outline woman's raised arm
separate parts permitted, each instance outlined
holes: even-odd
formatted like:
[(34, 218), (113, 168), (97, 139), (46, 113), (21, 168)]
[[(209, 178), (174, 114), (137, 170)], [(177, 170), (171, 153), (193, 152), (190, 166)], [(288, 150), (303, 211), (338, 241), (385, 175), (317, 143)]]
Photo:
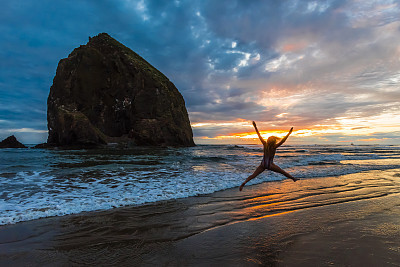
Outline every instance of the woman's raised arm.
[(287, 135), (283, 138), (281, 140), (276, 146), (277, 147), (281, 146), (287, 139), (292, 132), (293, 131), (293, 127), (292, 127)]
[(262, 137), (259, 132), (256, 125), (255, 121), (252, 122), (258, 136), (262, 143), (263, 144), (267, 143), (266, 142)]

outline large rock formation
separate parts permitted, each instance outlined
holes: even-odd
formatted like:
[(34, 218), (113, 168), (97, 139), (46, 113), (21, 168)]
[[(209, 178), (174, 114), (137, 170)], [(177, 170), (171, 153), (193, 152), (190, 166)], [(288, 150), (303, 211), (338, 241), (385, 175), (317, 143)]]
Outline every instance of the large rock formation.
[(0, 148), (27, 148), (27, 147), (18, 141), (14, 135), (8, 137), (7, 138), (0, 142)]
[(49, 94), (47, 115), (49, 132), (48, 144), (55, 146), (86, 146), (110, 143), (128, 142), (139, 145), (194, 146), (193, 135), (183, 97), (171, 81), (159, 71), (134, 52), (105, 33), (101, 33), (93, 38), (89, 38), (89, 42), (77, 48), (65, 59), (60, 60)]

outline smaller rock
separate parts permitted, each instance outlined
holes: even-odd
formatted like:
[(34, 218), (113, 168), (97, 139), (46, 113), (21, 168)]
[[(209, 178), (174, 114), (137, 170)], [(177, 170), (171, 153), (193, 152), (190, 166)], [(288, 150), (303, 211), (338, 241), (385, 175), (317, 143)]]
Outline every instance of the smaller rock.
[(42, 144), (38, 144), (33, 147), (35, 149), (41, 149), (52, 148), (52, 146), (46, 143), (40, 143)]
[(0, 148), (27, 148), (27, 147), (18, 141), (14, 135), (8, 137), (7, 138), (0, 142)]

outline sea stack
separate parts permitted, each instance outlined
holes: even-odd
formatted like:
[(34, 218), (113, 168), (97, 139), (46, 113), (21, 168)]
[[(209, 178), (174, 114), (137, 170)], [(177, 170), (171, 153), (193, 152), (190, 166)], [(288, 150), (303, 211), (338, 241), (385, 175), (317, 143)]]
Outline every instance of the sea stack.
[(18, 141), (14, 135), (10, 136), (0, 142), (0, 148), (27, 148), (27, 147)]
[(137, 54), (105, 33), (89, 38), (89, 42), (73, 50), (69, 56), (59, 62), (47, 102), (48, 108), (47, 115), (49, 135), (47, 143), (51, 146), (76, 146), (80, 147), (95, 146), (110, 143), (130, 143), (135, 145), (170, 146), (194, 146), (193, 135), (183, 97), (171, 81), (163, 74)]

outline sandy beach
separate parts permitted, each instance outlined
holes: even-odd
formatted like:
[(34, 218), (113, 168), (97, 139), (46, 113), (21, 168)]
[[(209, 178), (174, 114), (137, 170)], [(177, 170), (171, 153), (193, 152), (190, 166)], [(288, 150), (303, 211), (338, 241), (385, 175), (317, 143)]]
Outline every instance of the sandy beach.
[(52, 217), (9, 225), (0, 226), (0, 266), (103, 265), (160, 266), (214, 266), (218, 265), (243, 266), (262, 265), (271, 266), (400, 266), (400, 169), (380, 171), (370, 171), (334, 177), (304, 179), (295, 183), (289, 180), (265, 183), (246, 187), (242, 193), (236, 188), (217, 192), (212, 194), (162, 202), (141, 206), (133, 206), (98, 212), (90, 212), (60, 217)]

